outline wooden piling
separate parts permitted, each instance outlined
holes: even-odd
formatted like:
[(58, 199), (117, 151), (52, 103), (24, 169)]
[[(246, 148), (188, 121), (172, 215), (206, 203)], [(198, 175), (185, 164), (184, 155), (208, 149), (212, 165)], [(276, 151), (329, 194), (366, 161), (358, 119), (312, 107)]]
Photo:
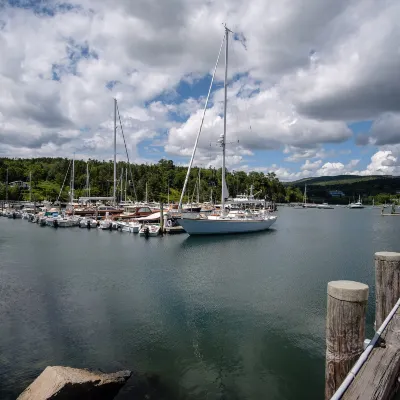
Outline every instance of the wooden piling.
[(367, 285), (361, 283), (350, 281), (334, 281), (328, 283), (327, 292), (327, 312), (326, 335), (326, 355), (325, 378), (325, 399), (330, 399), (345, 378), (360, 355), (363, 351), (363, 345), (365, 337), (365, 325), (366, 309), (369, 289)]
[(160, 230), (162, 235), (164, 232), (164, 220), (163, 215), (164, 217), (163, 210), (163, 202), (161, 202), (160, 205)]
[(400, 253), (392, 252), (376, 252), (375, 257), (376, 299), (376, 330), (380, 327), (396, 303), (400, 296)]

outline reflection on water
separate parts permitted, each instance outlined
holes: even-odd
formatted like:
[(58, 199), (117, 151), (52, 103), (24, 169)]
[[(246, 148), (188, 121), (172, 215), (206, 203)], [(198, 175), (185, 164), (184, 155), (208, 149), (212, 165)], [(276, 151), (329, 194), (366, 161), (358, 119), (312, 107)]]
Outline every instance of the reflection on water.
[[(137, 374), (119, 395), (120, 399), (146, 394), (156, 399), (318, 399), (323, 395), (324, 373), (324, 338), (326, 285), (329, 280), (352, 279), (368, 283), (373, 290), (373, 252), (381, 250), (399, 250), (397, 242), (400, 226), (396, 218), (381, 218), (378, 210), (303, 210), (281, 209), (275, 228), (266, 232), (228, 236), (190, 237), (186, 235), (169, 236), (145, 240), (135, 235), (72, 228), (68, 230), (43, 228), (21, 221), (0, 219), (0, 399), (13, 399), (46, 365), (64, 365), (105, 370), (132, 369)], [(369, 307), (369, 329), (373, 320), (373, 307)]]

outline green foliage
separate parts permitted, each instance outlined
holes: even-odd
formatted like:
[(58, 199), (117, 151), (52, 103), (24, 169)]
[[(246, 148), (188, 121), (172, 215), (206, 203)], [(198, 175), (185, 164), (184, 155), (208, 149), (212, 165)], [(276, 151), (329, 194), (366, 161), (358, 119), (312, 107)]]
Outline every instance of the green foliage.
[[(326, 200), (330, 202), (341, 204), (347, 204), (352, 201), (357, 200), (360, 195), (364, 204), (372, 204), (373, 200), (376, 205), (380, 204), (396, 202), (400, 191), (400, 177), (390, 176), (366, 176), (340, 175), (342, 176), (325, 177), (309, 178), (293, 182), (287, 184), (298, 188), (304, 192), (304, 185), (307, 184), (308, 198), (312, 201)], [(340, 198), (332, 198), (328, 192), (338, 190), (344, 192), (344, 197)]]
[[(0, 198), (5, 199), (5, 183), (8, 168), (8, 182), (19, 181), (29, 182), (29, 174), (32, 173), (32, 200), (46, 200), (56, 201), (60, 193), (61, 201), (67, 201), (69, 196), (71, 173), (71, 159), (58, 158), (14, 159), (0, 157)], [(188, 168), (174, 165), (173, 161), (164, 159), (155, 164), (148, 165), (142, 164), (138, 165), (119, 162), (117, 166), (117, 177), (119, 179), (123, 168), (123, 176), (125, 181), (125, 171), (128, 167), (128, 179), (127, 196), (133, 200), (144, 200), (147, 186), (149, 201), (167, 201), (168, 186), (170, 190), (169, 199), (178, 203)], [(253, 192), (257, 198), (272, 200), (278, 202), (284, 202), (287, 198), (298, 200), (302, 195), (298, 189), (292, 189), (289, 195), (274, 173), (251, 172), (247, 174), (242, 171), (233, 171), (226, 174), (228, 188), (231, 196), (245, 193), (249, 193), (250, 186), (253, 186)], [(113, 165), (112, 161), (89, 160), (90, 190), (91, 196), (112, 196), (113, 186)], [(214, 201), (220, 202), (222, 170), (209, 168), (200, 170), (200, 201), (210, 201), (212, 195)], [(86, 162), (82, 160), (75, 160), (75, 198), (86, 195)], [(196, 197), (199, 170), (195, 167), (191, 170), (184, 202)], [(9, 187), (8, 198), (12, 200), (28, 200), (30, 194), (29, 190), (23, 190)], [(117, 190), (119, 197), (121, 188), (119, 180)], [(65, 184), (62, 191), (60, 191), (65, 179)]]

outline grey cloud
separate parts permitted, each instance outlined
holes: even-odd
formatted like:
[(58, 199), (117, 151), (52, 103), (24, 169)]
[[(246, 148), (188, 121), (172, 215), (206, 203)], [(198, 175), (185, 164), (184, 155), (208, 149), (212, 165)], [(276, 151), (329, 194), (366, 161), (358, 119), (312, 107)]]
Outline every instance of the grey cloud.
[(6, 145), (10, 145), (14, 147), (26, 147), (34, 149), (39, 149), (45, 145), (51, 143), (60, 146), (69, 142), (74, 139), (69, 137), (60, 135), (59, 133), (52, 133), (42, 134), (37, 137), (30, 137), (29, 133), (17, 134), (7, 134), (7, 132), (0, 133), (0, 143)]
[(395, 71), (390, 75), (384, 75), (388, 82), (379, 82), (373, 75), (378, 70), (372, 70), (371, 73), (363, 77), (359, 77), (361, 81), (359, 85), (351, 87), (347, 90), (337, 91), (311, 101), (300, 101), (297, 105), (297, 111), (313, 118), (344, 120), (351, 121), (369, 119), (373, 118), (384, 112), (400, 112), (400, 83), (398, 79), (398, 72), (400, 69), (400, 59)]
[(337, 37), (332, 48), (326, 48), (315, 69), (305, 70), (303, 75), (292, 80), (291, 84), (301, 88), (296, 95), (296, 106), (298, 111), (313, 118), (332, 120), (356, 121), (376, 118), (383, 113), (400, 111), (400, 82), (398, 78), (400, 67), (400, 54), (398, 44), (400, 40), (400, 26), (397, 21), (400, 14), (400, 3), (394, 0), (382, 1), (382, 7), (377, 8), (375, 2), (366, 1), (354, 3), (338, 21), (338, 27), (342, 21), (350, 21), (349, 29), (343, 29), (337, 32)]
[(388, 113), (383, 115), (374, 122), (369, 132), (368, 131), (369, 140), (379, 146), (400, 144), (400, 114)]
[(364, 146), (368, 144), (369, 144), (370, 138), (368, 134), (358, 134), (355, 139), (356, 145), (360, 146)]

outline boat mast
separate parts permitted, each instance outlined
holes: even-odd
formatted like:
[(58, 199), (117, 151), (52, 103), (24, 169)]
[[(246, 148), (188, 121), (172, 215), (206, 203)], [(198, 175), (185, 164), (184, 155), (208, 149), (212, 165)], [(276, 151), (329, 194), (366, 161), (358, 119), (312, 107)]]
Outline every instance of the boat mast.
[(29, 188), (30, 192), (29, 201), (32, 202), (32, 174), (30, 170), (30, 184)]
[(8, 168), (7, 166), (6, 173), (6, 201), (8, 201)]
[(120, 190), (120, 200), (122, 203), (123, 199), (123, 174), (124, 170), (123, 167), (121, 171), (120, 182), (121, 185)]
[(168, 179), (168, 184), (167, 199), (167, 204), (169, 205), (170, 204), (169, 199), (169, 194), (170, 190), (169, 185), (169, 181)]
[(221, 143), (222, 149), (222, 184), (221, 209), (222, 215), (225, 211), (225, 192), (226, 182), (225, 172), (226, 138), (226, 121), (227, 117), (226, 113), (227, 107), (227, 85), (228, 63), (228, 43), (229, 31), (225, 24), (225, 65), (224, 88), (224, 128), (223, 135)]
[(304, 206), (307, 202), (307, 185), (305, 184), (304, 199), (303, 198)]
[(200, 202), (200, 175), (201, 170), (199, 166), (198, 180), (197, 187), (197, 196), (196, 201), (197, 199), (197, 204), (201, 203)]
[(89, 178), (89, 172), (88, 163), (87, 161), (86, 176), (86, 192), (88, 193), (86, 193), (88, 197), (90, 197), (90, 193)]
[(73, 206), (74, 196), (74, 175), (75, 171), (74, 167), (75, 157), (75, 152), (73, 156), (72, 169), (71, 185), (70, 196), (70, 201), (72, 206)]
[(148, 184), (146, 181), (146, 185), (145, 200), (146, 205), (148, 202)]
[(115, 205), (116, 203), (116, 191), (117, 177), (117, 173), (116, 166), (117, 168), (116, 161), (116, 140), (117, 124), (117, 120), (116, 122), (117, 116), (117, 100), (118, 99), (114, 98), (114, 167), (113, 182), (114, 180), (113, 189), (113, 200)]
[(125, 191), (124, 195), (125, 199), (124, 200), (126, 204), (127, 198), (127, 192), (128, 178), (127, 180), (128, 176), (128, 168), (126, 168), (125, 173)]

